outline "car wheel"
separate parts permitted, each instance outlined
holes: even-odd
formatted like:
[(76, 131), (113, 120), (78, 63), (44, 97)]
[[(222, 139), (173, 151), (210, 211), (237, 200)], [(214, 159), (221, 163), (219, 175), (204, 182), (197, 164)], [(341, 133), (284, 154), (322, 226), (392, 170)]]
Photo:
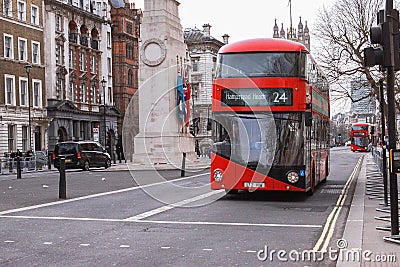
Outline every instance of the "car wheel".
[(111, 160), (109, 159), (106, 160), (105, 169), (109, 169), (107, 168), (111, 167)]
[(90, 165), (88, 161), (85, 161), (83, 166), (83, 170), (85, 171), (89, 171), (90, 169)]

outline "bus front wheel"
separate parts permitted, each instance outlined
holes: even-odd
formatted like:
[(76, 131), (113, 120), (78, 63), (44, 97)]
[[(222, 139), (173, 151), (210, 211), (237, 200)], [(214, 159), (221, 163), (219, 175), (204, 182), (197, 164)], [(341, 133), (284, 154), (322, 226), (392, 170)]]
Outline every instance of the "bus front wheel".
[(310, 182), (311, 183), (309, 191), (307, 191), (307, 194), (308, 196), (312, 196), (314, 194), (315, 188), (315, 167), (312, 168), (312, 172), (311, 176), (312, 178)]

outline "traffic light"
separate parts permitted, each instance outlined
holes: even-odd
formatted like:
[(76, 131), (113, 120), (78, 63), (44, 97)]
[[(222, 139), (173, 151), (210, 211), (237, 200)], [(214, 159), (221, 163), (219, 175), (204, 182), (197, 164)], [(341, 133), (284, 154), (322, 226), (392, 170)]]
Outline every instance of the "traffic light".
[(397, 9), (392, 9), (387, 12), (387, 20), (385, 21), (385, 10), (380, 10), (378, 14), (378, 25), (371, 27), (370, 32), (370, 37), (371, 43), (376, 45), (373, 47), (369, 47), (364, 49), (364, 65), (367, 67), (371, 67), (377, 65), (384, 67), (394, 67), (395, 70), (400, 70), (400, 54), (399, 48), (400, 44), (399, 33), (399, 13)]
[(370, 32), (370, 39), (371, 43), (377, 45), (374, 47), (369, 47), (364, 49), (364, 66), (371, 67), (376, 65), (387, 66), (390, 62), (390, 42), (389, 21), (384, 21), (384, 17), (385, 13), (384, 10), (380, 10), (378, 14), (378, 25), (371, 27)]
[(342, 136), (340, 132), (338, 135), (339, 140), (340, 139), (341, 139)]

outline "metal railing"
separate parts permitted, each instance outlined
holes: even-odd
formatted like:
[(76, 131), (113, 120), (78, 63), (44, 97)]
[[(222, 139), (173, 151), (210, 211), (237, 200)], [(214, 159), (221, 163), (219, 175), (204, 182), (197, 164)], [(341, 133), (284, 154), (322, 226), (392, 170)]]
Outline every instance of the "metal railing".
[[(48, 164), (47, 159), (45, 160), (41, 158), (34, 156), (30, 156), (32, 157), (21, 157), (20, 160), (21, 171), (24, 172), (36, 171), (43, 170), (47, 170), (48, 168)], [(17, 173), (17, 159), (16, 157), (12, 158), (8, 157), (3, 157), (1, 158), (0, 159), (0, 174), (10, 174)]]

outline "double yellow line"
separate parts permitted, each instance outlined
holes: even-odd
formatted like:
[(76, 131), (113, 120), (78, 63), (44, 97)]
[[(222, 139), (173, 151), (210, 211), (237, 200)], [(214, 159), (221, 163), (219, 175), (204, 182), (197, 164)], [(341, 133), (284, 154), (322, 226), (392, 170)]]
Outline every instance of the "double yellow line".
[(359, 159), (354, 169), (342, 190), (342, 192), (338, 199), (334, 208), (328, 217), (321, 235), (319, 239), (313, 249), (315, 251), (326, 252), (329, 245), (331, 239), (333, 235), (336, 224), (338, 218), (342, 208), (347, 198), (347, 194), (349, 190), (351, 182), (353, 181), (362, 163), (364, 156), (359, 158)]

